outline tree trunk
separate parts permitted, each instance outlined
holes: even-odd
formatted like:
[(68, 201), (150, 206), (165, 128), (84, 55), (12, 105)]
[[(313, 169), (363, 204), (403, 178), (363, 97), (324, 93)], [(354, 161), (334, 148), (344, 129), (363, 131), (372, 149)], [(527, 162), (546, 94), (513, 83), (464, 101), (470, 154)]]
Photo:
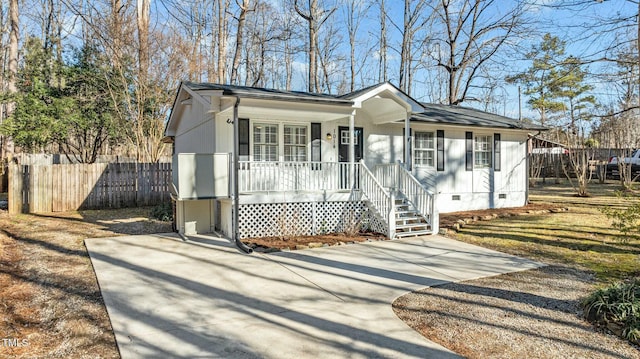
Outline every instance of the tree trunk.
[(238, 6), (240, 6), (240, 12), (238, 20), (238, 24), (237, 28), (235, 50), (232, 68), (231, 73), (230, 84), (237, 84), (237, 75), (240, 64), (243, 42), (244, 26), (249, 5), (249, 0), (243, 0), (243, 4)]
[[(7, 88), (8, 92), (12, 94), (17, 92), (17, 86), (16, 84), (18, 68), (18, 54), (19, 32), (19, 11), (18, 0), (10, 0), (9, 13), (9, 42), (8, 75)], [(12, 113), (15, 106), (15, 104), (10, 104), (8, 107), (8, 113)]]
[(138, 47), (138, 64), (139, 86), (143, 86), (143, 88), (147, 86), (147, 77), (149, 69), (149, 36), (150, 14), (150, 0), (137, 0), (137, 25), (139, 46)]
[(411, 6), (411, 0), (404, 0), (404, 5), (403, 36), (402, 39), (400, 55), (399, 82), (400, 89), (407, 92), (406, 83), (407, 67), (408, 57), (410, 49), (410, 44), (412, 40), (411, 17)]
[(229, 0), (218, 0), (218, 39), (217, 70), (217, 78), (216, 82), (222, 83), (226, 83), (226, 63), (227, 49), (226, 44), (227, 34), (228, 28), (227, 30), (228, 17), (227, 13), (229, 6)]
[(317, 0), (309, 0), (309, 14), (304, 14), (298, 5), (298, 1), (296, 0), (294, 4), (297, 12), (307, 23), (309, 45), (307, 51), (309, 67), (308, 72), (308, 92), (318, 92), (318, 80), (317, 71), (318, 67), (317, 62), (318, 34), (318, 21), (317, 17), (319, 12)]
[(111, 17), (109, 27), (111, 43), (112, 59), (112, 63), (117, 70), (122, 71), (123, 41), (122, 35), (123, 23), (120, 12), (123, 6), (121, 0), (111, 0)]
[(379, 82), (385, 82), (388, 80), (387, 69), (387, 50), (386, 19), (386, 15), (385, 0), (380, 0), (380, 32), (379, 55), (380, 58), (379, 63), (380, 68), (379, 71)]

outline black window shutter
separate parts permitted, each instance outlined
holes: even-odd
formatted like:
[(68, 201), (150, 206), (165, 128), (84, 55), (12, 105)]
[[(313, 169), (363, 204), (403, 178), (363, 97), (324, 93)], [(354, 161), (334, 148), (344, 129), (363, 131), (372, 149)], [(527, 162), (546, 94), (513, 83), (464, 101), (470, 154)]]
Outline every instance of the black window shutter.
[[(321, 162), (321, 123), (311, 123), (311, 162)], [(315, 169), (317, 168), (312, 168)]]
[(501, 169), (501, 136), (499, 133), (495, 133), (494, 136), (494, 171), (500, 171)]
[[(414, 144), (410, 144), (406, 139), (404, 139), (405, 128), (403, 126), (402, 135), (404, 141), (403, 148), (403, 156), (402, 161), (404, 164), (406, 157), (406, 152), (410, 145), (412, 146)], [(412, 136), (412, 128), (409, 128), (409, 136)], [(412, 162), (412, 159), (411, 160)]]
[(466, 141), (466, 154), (465, 158), (466, 162), (466, 171), (472, 171), (473, 169), (473, 133), (471, 132), (467, 132), (465, 133)]
[(437, 130), (436, 136), (437, 138), (436, 148), (437, 150), (437, 171), (444, 171), (445, 169), (445, 161), (444, 138), (444, 130)]
[(241, 161), (245, 161), (249, 160), (250, 148), (250, 144), (249, 140), (250, 136), (250, 123), (249, 119), (241, 118), (238, 123), (239, 127), (239, 155)]

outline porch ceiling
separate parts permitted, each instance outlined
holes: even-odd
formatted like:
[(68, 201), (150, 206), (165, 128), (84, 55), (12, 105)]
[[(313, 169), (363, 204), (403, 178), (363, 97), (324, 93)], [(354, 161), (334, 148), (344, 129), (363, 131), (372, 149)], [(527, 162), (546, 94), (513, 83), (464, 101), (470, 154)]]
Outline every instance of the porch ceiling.
[(245, 117), (257, 119), (289, 120), (296, 121), (309, 121), (318, 122), (331, 121), (345, 118), (350, 116), (353, 111), (352, 106), (340, 106), (290, 102), (272, 101), (264, 101), (252, 99), (243, 99), (240, 104), (239, 109), (239, 117)]
[(398, 121), (399, 120), (403, 120), (408, 116), (406, 107), (399, 103), (393, 98), (373, 97), (363, 102), (360, 111), (364, 111), (374, 124), (378, 124)]

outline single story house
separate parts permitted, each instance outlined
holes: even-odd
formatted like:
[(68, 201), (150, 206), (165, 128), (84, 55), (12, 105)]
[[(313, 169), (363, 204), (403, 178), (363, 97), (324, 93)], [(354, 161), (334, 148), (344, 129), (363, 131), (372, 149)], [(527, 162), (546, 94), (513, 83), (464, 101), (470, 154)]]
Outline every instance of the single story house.
[(173, 176), (177, 229), (184, 234), (218, 231), (236, 239), (251, 237), (338, 232), (358, 226), (385, 234), (391, 238), (438, 232), (438, 214), (455, 211), (520, 206), (526, 203), (528, 186), (527, 145), (528, 133), (542, 128), (501, 116), (463, 107), (420, 103), (389, 83), (383, 83), (341, 96), (228, 85), (183, 82), (179, 87), (165, 132), (165, 140), (174, 144)]

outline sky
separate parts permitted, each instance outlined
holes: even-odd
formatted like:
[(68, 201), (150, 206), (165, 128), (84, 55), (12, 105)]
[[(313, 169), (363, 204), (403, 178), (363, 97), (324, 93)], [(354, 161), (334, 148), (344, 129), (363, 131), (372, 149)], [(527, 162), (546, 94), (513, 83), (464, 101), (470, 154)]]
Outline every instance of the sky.
[[(517, 44), (524, 51), (499, 54), (493, 59), (497, 64), (506, 65), (501, 71), (493, 71), (488, 74), (499, 84), (496, 92), (498, 100), (489, 110), (512, 117), (518, 118), (518, 91), (517, 86), (506, 84), (503, 80), (507, 75), (523, 71), (532, 64), (524, 59), (524, 53), (539, 42), (546, 31), (567, 41), (567, 53), (586, 60), (592, 60), (613, 54), (601, 51), (614, 43), (624, 40), (619, 34), (602, 31), (614, 25), (605, 23), (604, 19), (611, 18), (629, 17), (629, 23), (633, 23), (638, 10), (638, 4), (628, 0), (537, 0), (536, 4), (530, 7), (527, 16), (536, 22), (528, 36), (519, 40)], [(366, 59), (364, 65), (372, 75), (365, 78), (361, 85), (370, 85), (377, 82), (377, 68), (373, 69), (377, 61), (377, 53), (372, 49), (377, 41), (376, 37), (379, 31), (378, 6), (375, 1), (366, 17), (361, 20), (359, 52), (362, 58)], [(424, 84), (434, 81), (434, 72), (418, 71), (414, 77), (415, 85), (412, 91), (412, 96), (421, 101), (437, 102), (443, 100), (445, 93), (439, 94), (429, 90)], [(389, 19), (388, 26), (389, 44), (397, 48), (401, 39), (401, 32), (393, 24), (401, 25), (403, 13), (403, 0), (386, 0)], [(595, 87), (594, 92), (604, 103), (615, 101), (615, 91), (596, 77), (592, 77), (588, 79)], [(306, 58), (302, 54), (297, 57), (297, 71), (295, 89), (303, 91), (306, 87)], [(166, 9), (162, 4), (162, 0), (152, 0), (152, 11), (158, 12), (154, 26), (163, 26), (166, 19)], [(609, 70), (612, 65), (606, 62), (595, 62), (587, 66), (591, 73), (599, 73)], [(495, 0), (496, 9), (506, 9), (517, 0)], [(341, 8), (334, 13), (338, 26), (344, 27), (345, 13)], [(523, 116), (528, 117), (535, 117), (535, 113), (526, 107), (527, 97), (522, 97)], [(69, 18), (69, 33), (79, 32), (79, 22)], [(344, 30), (341, 40), (342, 53), (348, 54), (348, 42)], [(398, 85), (397, 66), (392, 66), (390, 72), (391, 82)], [(399, 55), (392, 49), (388, 54), (389, 61), (398, 61)], [(269, 0), (273, 5), (281, 7), (284, 0)], [(556, 5), (573, 3), (580, 4), (565, 9)], [(324, 0), (326, 7), (330, 7), (339, 0)], [(479, 103), (467, 102), (466, 106), (481, 107)], [(178, 0), (172, 0), (176, 7), (183, 3)]]

